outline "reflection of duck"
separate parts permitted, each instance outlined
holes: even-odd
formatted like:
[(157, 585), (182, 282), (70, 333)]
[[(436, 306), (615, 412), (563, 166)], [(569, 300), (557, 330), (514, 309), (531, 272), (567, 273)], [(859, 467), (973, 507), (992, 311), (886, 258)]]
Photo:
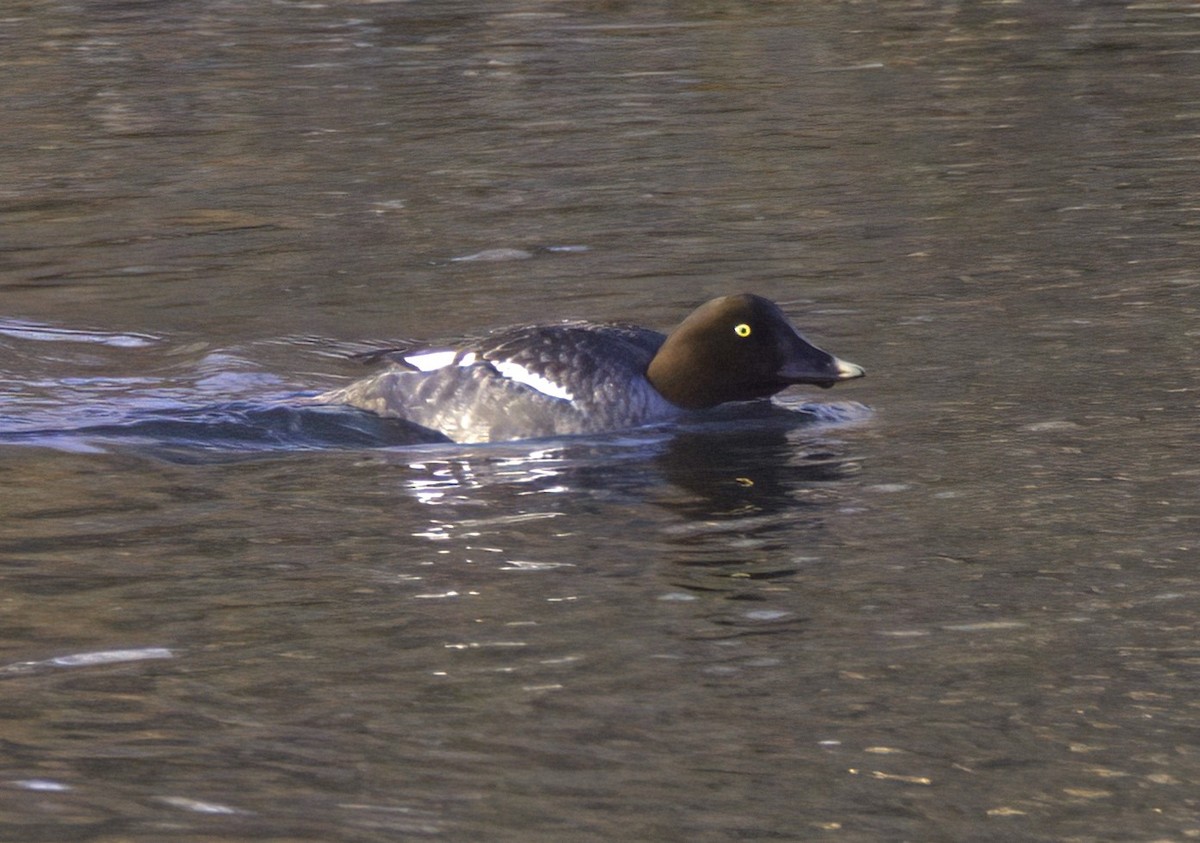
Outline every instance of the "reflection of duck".
[[(790, 581), (820, 556), (829, 536), (830, 517), (856, 498), (856, 488), (847, 482), (862, 470), (861, 460), (846, 443), (821, 430), (823, 418), (805, 409), (768, 408), (737, 425), (684, 425), (653, 463), (670, 490), (655, 497), (654, 502), (679, 517), (662, 528), (663, 542), (658, 558), (668, 564), (662, 569), (675, 589), (695, 594), (718, 594), (742, 600), (767, 600), (773, 584)], [(844, 421), (851, 424), (869, 416), (859, 404), (842, 407)], [(728, 621), (736, 629), (743, 625), (742, 611)]]
[(685, 517), (690, 526), (784, 515), (785, 520), (794, 519), (811, 506), (822, 512), (840, 482), (860, 470), (860, 457), (850, 454), (840, 439), (830, 435), (830, 428), (843, 429), (869, 417), (868, 409), (858, 404), (804, 404), (786, 407), (763, 401), (751, 411), (736, 415), (720, 411), (707, 415), (705, 422), (681, 424), (654, 460), (655, 467), (676, 493), (657, 502)]
[(746, 294), (716, 298), (694, 311), (669, 336), (636, 326), (572, 322), (507, 329), (455, 347), (410, 349), (385, 355), (395, 364), (386, 371), (313, 399), (319, 403), (351, 405), (384, 416), (402, 418), (461, 442), (483, 442), (611, 431), (672, 420), (686, 411), (708, 409), (727, 402), (766, 398), (794, 384), (832, 385), (865, 374), (859, 366), (841, 360), (808, 343), (789, 322), (778, 306), (762, 297)]

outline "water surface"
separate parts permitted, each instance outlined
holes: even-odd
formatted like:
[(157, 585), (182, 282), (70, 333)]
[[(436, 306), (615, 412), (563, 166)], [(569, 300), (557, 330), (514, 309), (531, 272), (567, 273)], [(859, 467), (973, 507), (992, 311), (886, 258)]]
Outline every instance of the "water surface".
[[(18, 841), (303, 840), (1185, 840), (1196, 836), (1198, 630), (1196, 405), (1200, 221), (1200, 22), (1191, 3), (592, 4), (112, 2), (20, 1), (0, 18), (0, 525), (1, 837)], [(866, 367), (870, 377), (827, 393), (786, 392), (776, 413), (589, 439), (461, 447), (418, 443), (359, 414), (296, 412), (287, 402), (364, 373), (348, 355), (400, 339), (449, 337), (536, 318), (628, 319), (665, 329), (706, 298), (743, 289), (776, 299), (816, 343)]]

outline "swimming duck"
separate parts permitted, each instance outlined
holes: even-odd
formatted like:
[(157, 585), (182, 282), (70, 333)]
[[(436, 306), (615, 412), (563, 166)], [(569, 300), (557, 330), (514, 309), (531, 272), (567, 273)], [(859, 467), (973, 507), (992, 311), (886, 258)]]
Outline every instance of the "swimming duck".
[(349, 405), (383, 416), (404, 419), (462, 443), (487, 442), (605, 432), (671, 421), (690, 411), (700, 411), (726, 403), (767, 398), (796, 383), (826, 387), (865, 375), (863, 368), (833, 356), (809, 343), (791, 324), (777, 304), (751, 293), (715, 298), (695, 310), (668, 335), (632, 325), (569, 321), (504, 329), (455, 346), (423, 347), (384, 354), (393, 365), (380, 373), (315, 397), (314, 402)]

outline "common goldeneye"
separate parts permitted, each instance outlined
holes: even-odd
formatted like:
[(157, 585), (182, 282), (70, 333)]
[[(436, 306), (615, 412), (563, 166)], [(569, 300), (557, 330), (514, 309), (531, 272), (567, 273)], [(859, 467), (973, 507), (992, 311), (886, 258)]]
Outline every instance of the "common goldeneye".
[(742, 294), (713, 299), (697, 309), (668, 335), (636, 326), (575, 321), (504, 329), (454, 347), (430, 347), (383, 353), (394, 364), (386, 371), (315, 397), (314, 402), (350, 405), (382, 416), (400, 418), (441, 433), (455, 442), (470, 443), (597, 433), (669, 421), (688, 411), (707, 409), (728, 402), (766, 398), (794, 384), (830, 385), (865, 375), (863, 368), (835, 357), (805, 341), (775, 303), (756, 295)]

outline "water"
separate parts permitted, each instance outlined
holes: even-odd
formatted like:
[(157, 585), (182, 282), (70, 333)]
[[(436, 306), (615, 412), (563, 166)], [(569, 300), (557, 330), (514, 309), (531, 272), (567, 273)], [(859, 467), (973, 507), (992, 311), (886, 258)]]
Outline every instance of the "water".
[[(0, 840), (305, 840), (1188, 840), (1200, 835), (1195, 688), (1200, 672), (1195, 435), (1200, 235), (1200, 21), (1192, 4), (595, 4), (100, 2), (22, 0), (0, 17), (0, 514)], [(590, 439), (459, 447), (421, 442), (359, 414), (297, 409), (288, 401), (364, 373), (348, 355), (404, 338), (442, 338), (535, 318), (618, 318), (668, 328), (700, 300), (741, 289), (775, 298), (816, 343), (867, 368), (869, 378), (825, 393), (787, 392), (776, 412)]]

